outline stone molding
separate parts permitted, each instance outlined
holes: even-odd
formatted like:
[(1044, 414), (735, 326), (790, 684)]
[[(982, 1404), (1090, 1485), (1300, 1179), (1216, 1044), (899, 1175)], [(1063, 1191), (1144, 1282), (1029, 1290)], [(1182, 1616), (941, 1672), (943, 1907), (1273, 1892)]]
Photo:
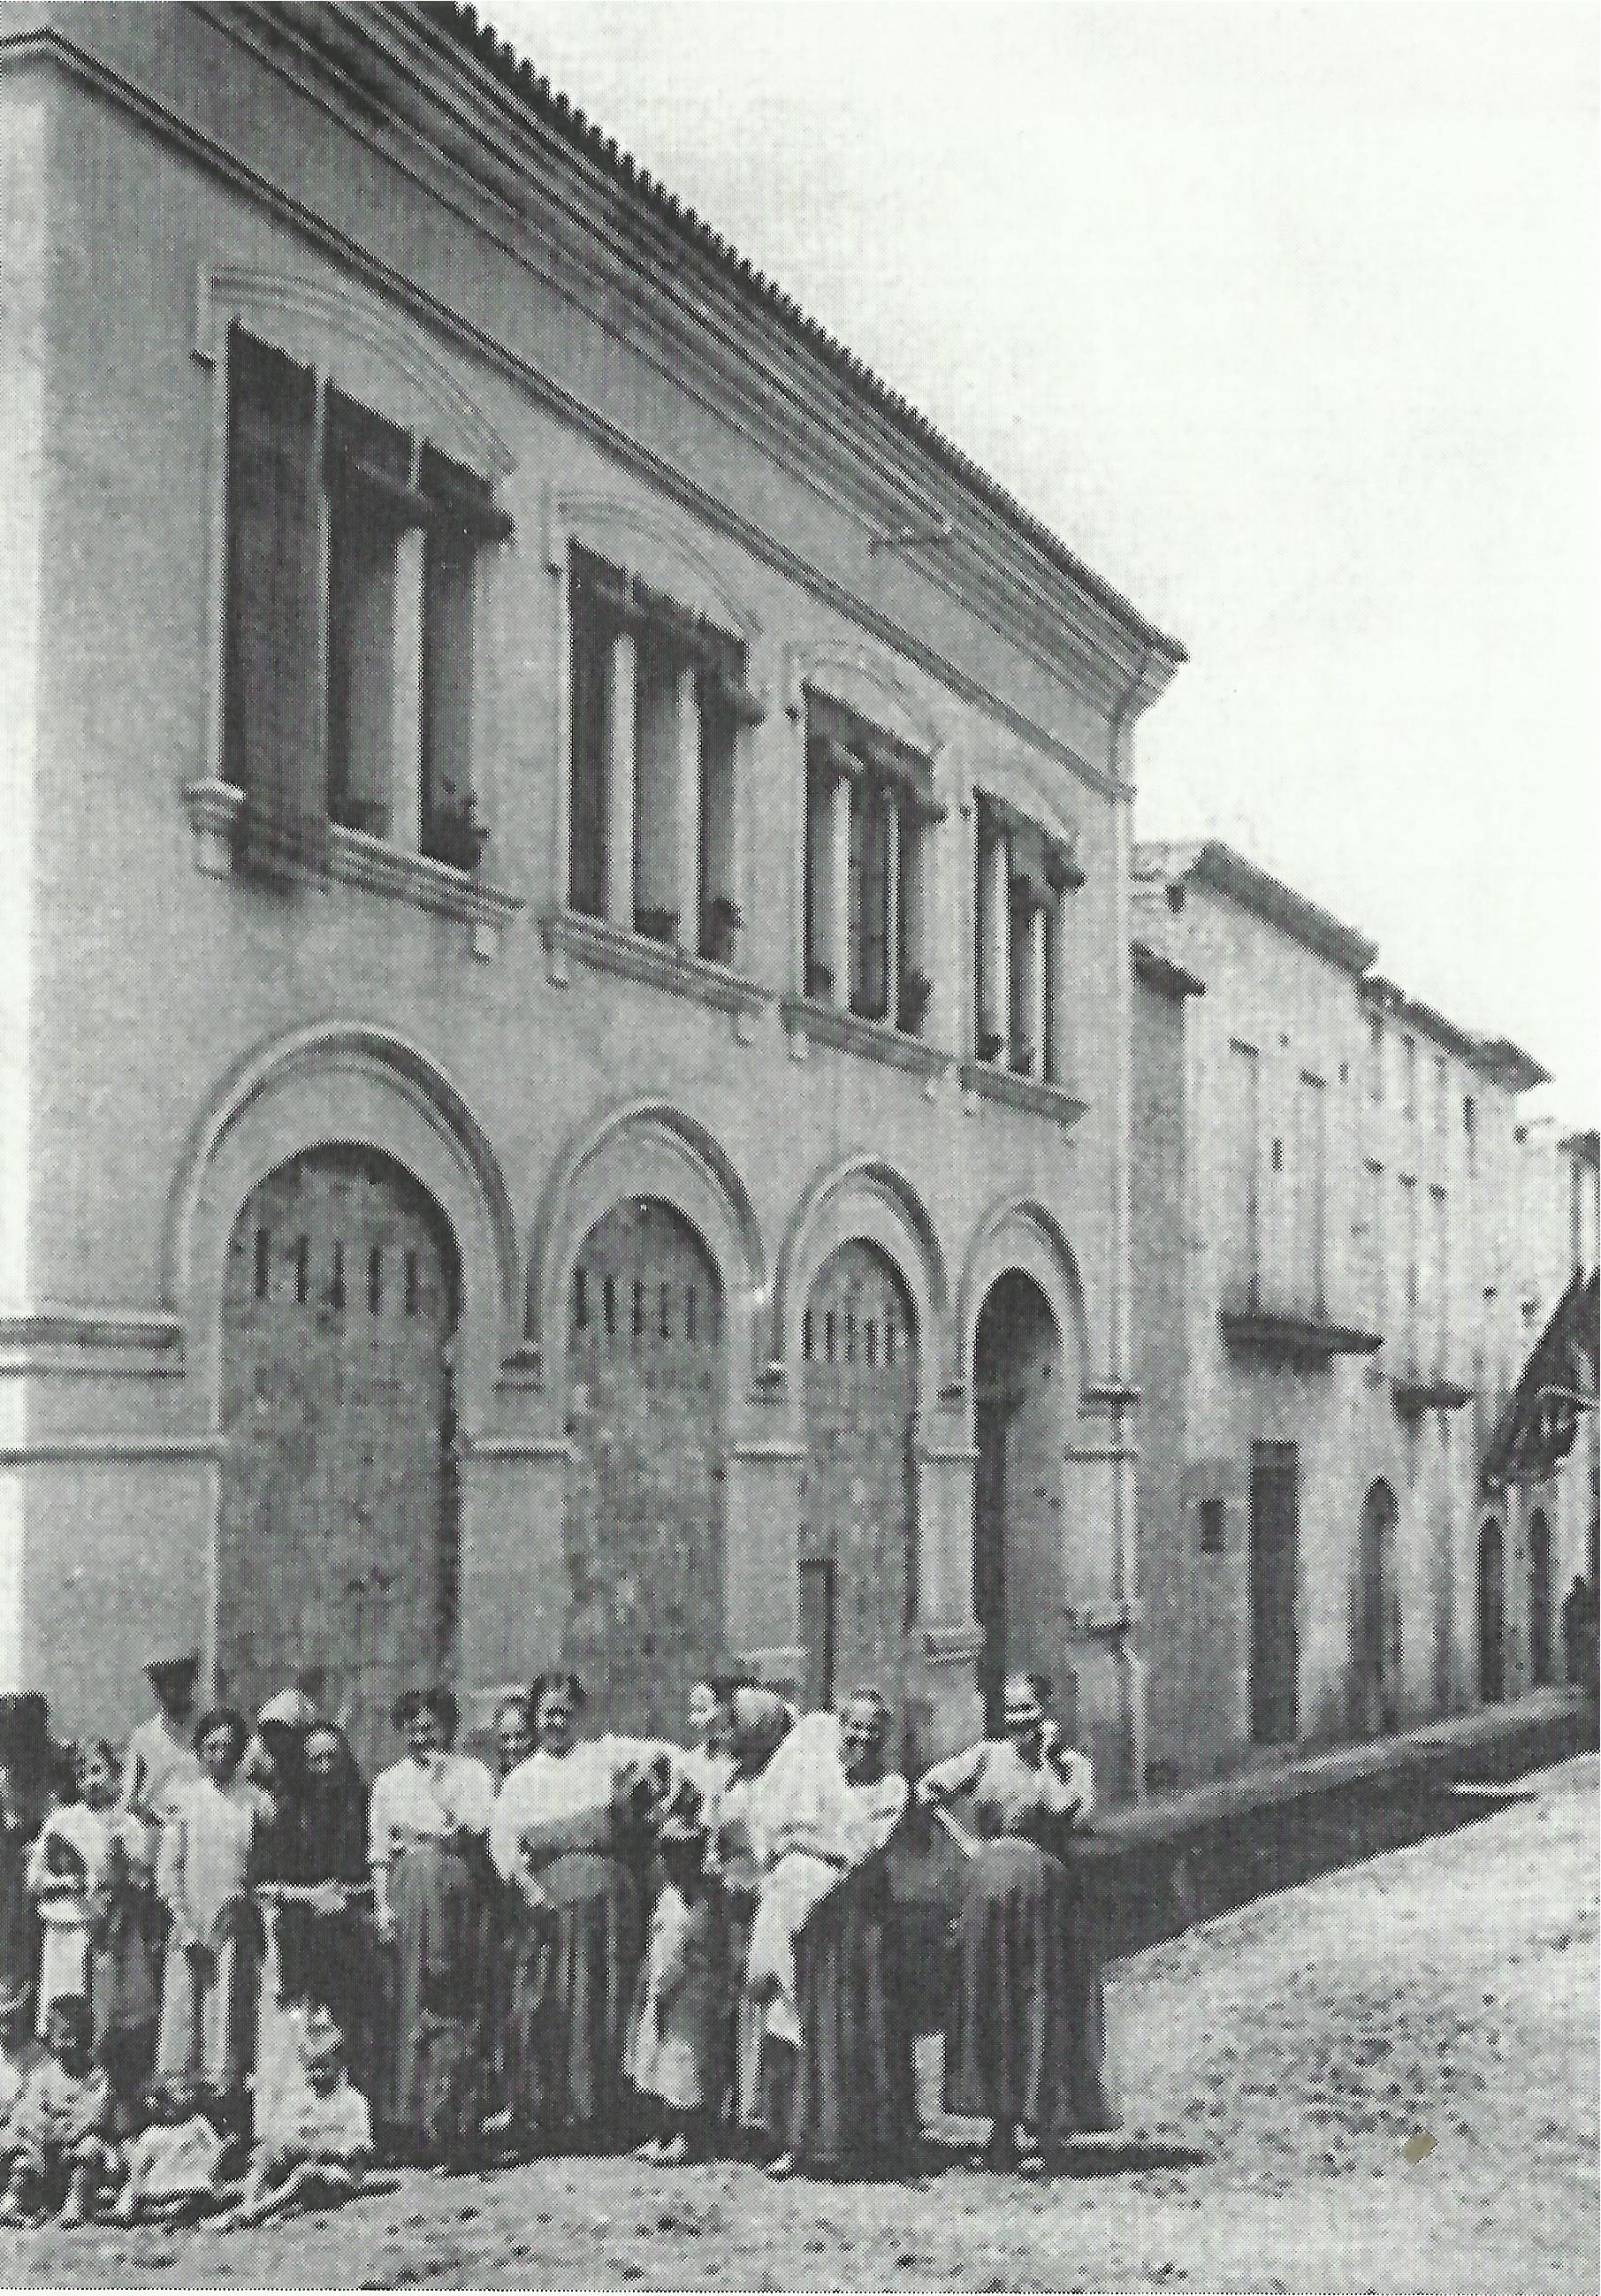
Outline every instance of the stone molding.
[(1073, 1127), (1087, 1111), (1088, 1103), (1076, 1098), (1060, 1086), (976, 1061), (963, 1062), (960, 1076), (964, 1090), (1051, 1119), (1066, 1129)]
[(849, 1051), (921, 1077), (933, 1084), (953, 1066), (953, 1054), (883, 1022), (866, 1020), (845, 1008), (792, 995), (781, 1000), (781, 1015), (793, 1051), (800, 1056), (799, 1040)]
[(185, 1368), (182, 1326), (177, 1314), (93, 1306), (79, 1307), (46, 1303), (28, 1310), (0, 1315), (0, 1375), (132, 1377), (181, 1377)]
[(547, 908), (539, 918), (539, 931), (546, 950), (548, 976), (554, 986), (566, 987), (571, 980), (569, 960), (575, 959), (595, 969), (700, 1001), (735, 1015), (740, 1041), (751, 1042), (751, 1025), (773, 994), (751, 979), (693, 954), (677, 945), (625, 931), (605, 921), (564, 907)]

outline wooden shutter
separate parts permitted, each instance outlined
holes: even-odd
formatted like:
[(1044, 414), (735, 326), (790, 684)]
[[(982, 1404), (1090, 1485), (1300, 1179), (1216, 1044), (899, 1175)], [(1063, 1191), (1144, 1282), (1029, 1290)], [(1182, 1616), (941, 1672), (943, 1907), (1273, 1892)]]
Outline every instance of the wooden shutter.
[(317, 477), (315, 460), (316, 383), (313, 373), (235, 328), (230, 330), (226, 529), (224, 767), (227, 778), (247, 792), (253, 814), (289, 824), (322, 808), (323, 753), (317, 723)]

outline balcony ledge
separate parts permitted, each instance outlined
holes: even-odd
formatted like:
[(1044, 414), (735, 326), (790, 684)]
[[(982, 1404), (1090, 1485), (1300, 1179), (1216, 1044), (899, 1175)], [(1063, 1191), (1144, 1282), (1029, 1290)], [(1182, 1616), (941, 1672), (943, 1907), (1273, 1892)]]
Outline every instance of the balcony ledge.
[(1087, 1111), (1088, 1104), (1059, 1086), (980, 1062), (969, 1061), (961, 1065), (961, 1082), (965, 1090), (1048, 1119), (1067, 1128), (1076, 1124)]
[[(292, 851), (292, 837), (276, 847), (273, 857), (274, 874), (298, 882), (342, 882), (467, 922), (472, 928), (473, 954), (487, 957), (496, 953), (500, 934), (522, 906), (522, 897), (422, 853), (398, 847), (362, 831), (319, 818), (302, 851)], [(186, 783), (183, 791), (194, 841), (196, 866), (209, 875), (229, 876), (240, 870), (238, 840), (246, 793), (237, 786), (216, 778)]]
[(1383, 1343), (1380, 1335), (1334, 1324), (1320, 1318), (1266, 1311), (1238, 1312), (1220, 1309), (1219, 1320), (1226, 1343), (1229, 1346), (1285, 1359), (1326, 1361), (1342, 1355), (1366, 1356), (1375, 1353)]
[(756, 1015), (769, 1000), (769, 992), (745, 977), (686, 951), (677, 945), (627, 931), (602, 919), (567, 908), (552, 908), (540, 916), (540, 931), (547, 953), (549, 977), (558, 986), (566, 986), (571, 977), (568, 960), (576, 959), (594, 968), (700, 1001), (735, 1015), (743, 1040), (747, 1040)]
[(939, 1078), (951, 1064), (951, 1054), (884, 1023), (866, 1020), (845, 1009), (813, 998), (793, 996), (782, 999), (781, 1014), (793, 1048), (800, 1043), (813, 1042), (852, 1052), (929, 1079)]
[(1398, 1413), (1406, 1417), (1416, 1416), (1428, 1410), (1458, 1410), (1472, 1400), (1471, 1390), (1442, 1376), (1415, 1374), (1392, 1380), (1392, 1400)]

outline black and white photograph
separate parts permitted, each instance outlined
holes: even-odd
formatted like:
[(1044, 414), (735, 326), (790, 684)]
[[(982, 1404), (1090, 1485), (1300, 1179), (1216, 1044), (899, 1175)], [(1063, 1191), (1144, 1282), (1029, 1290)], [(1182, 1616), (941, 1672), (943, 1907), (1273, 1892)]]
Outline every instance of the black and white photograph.
[(0, 2287), (1587, 2292), (1601, 2272), (1597, 1589), (1601, 1569), (1601, 11), (1572, 0), (0, 0)]

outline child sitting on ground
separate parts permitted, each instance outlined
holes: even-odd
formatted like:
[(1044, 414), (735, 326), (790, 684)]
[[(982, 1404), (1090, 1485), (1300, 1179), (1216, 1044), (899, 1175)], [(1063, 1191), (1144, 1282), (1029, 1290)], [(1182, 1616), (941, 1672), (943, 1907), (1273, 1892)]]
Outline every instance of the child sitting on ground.
[(664, 1878), (651, 1919), (645, 1962), (627, 2052), (626, 2070), (643, 2099), (654, 2105), (660, 2131), (638, 2148), (638, 2156), (668, 2166), (679, 2166), (705, 2149), (709, 2119), (718, 2101), (723, 2005), (717, 1903), (705, 1874), (706, 1838), (691, 1787), (659, 1826), (658, 1842)]
[(194, 2222), (224, 2208), (232, 2196), (228, 2189), (229, 2156), (236, 2150), (202, 2112), (196, 2089), (184, 2079), (174, 2079), (149, 2091), (150, 2124), (127, 2146), (127, 2174), (114, 2212), (118, 2220), (127, 2225), (141, 2219), (171, 2226)]
[(14, 2156), (10, 2182), (0, 2208), (0, 2222), (33, 2222), (58, 2210), (62, 2224), (82, 2223), (115, 2184), (120, 2168), (116, 2148), (109, 2138), (111, 2103), (108, 2081), (91, 2059), (92, 2026), (88, 2003), (79, 1995), (58, 1996), (47, 2013), (44, 2057), (29, 2076), (12, 2108), (7, 2128)]
[(0, 1981), (0, 2192), (8, 2187), (14, 2161), (14, 2144), (10, 2133), (11, 2113), (28, 2079), (44, 2054), (35, 2034), (31, 1988), (26, 1984), (14, 1987)]
[(299, 2048), (302, 2079), (282, 2093), (255, 2148), (235, 2221), (252, 2226), (296, 2204), (330, 2206), (351, 2197), (359, 2188), (374, 2149), (367, 2102), (345, 2075), (342, 2034), (327, 2010), (317, 2009), (308, 2016)]

